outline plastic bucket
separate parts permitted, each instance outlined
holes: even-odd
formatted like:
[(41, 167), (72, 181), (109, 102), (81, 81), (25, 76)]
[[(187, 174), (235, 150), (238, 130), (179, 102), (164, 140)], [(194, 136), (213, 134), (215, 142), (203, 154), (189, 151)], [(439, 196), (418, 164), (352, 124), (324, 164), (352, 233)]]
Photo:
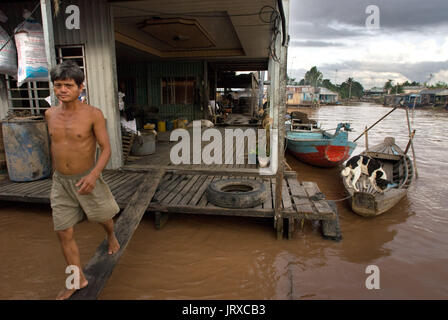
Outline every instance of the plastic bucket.
[(138, 137), (134, 142), (132, 147), (131, 154), (138, 156), (140, 156), (149, 155), (154, 153), (156, 148), (156, 142), (154, 133), (151, 131), (142, 130), (141, 133), (141, 139)]
[(45, 120), (37, 120), (16, 118), (16, 119), (2, 121), (2, 129), (4, 146), (8, 172), (10, 180), (18, 182), (33, 181), (49, 177), (51, 173), (51, 163), (49, 137), (47, 126)]

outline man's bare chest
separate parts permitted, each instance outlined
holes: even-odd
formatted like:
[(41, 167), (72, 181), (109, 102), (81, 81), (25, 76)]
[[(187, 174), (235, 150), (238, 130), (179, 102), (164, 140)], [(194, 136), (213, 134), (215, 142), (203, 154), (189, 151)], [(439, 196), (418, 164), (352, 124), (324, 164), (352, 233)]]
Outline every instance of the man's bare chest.
[(87, 139), (93, 139), (93, 124), (89, 121), (84, 120), (79, 117), (74, 117), (68, 118), (58, 117), (50, 121), (48, 127), (51, 140), (55, 143), (61, 142), (70, 143), (85, 141)]

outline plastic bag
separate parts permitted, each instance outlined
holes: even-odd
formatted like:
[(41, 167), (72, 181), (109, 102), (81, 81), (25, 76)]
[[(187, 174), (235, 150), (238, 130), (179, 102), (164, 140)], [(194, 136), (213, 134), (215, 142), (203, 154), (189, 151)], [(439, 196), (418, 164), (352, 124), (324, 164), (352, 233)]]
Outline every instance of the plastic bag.
[[(16, 79), (17, 73), (17, 52), (13, 40), (8, 38), (10, 38), (6, 31), (0, 26), (0, 74), (6, 74), (12, 76)], [(0, 10), (0, 22), (7, 22), (7, 17)], [(4, 44), (9, 40), (9, 42), (6, 45)]]
[(45, 46), (43, 30), (42, 26), (33, 19), (28, 17), (23, 24), (22, 24), (14, 30), (18, 57), (18, 86), (21, 86), (24, 82), (41, 81), (48, 81), (48, 65), (45, 50)]

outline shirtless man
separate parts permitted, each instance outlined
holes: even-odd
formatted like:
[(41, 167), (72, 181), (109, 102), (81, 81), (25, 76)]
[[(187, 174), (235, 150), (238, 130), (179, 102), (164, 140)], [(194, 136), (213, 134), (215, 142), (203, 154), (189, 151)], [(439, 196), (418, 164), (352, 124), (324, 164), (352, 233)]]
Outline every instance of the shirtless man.
[[(54, 171), (51, 195), (51, 205), (53, 213), (54, 229), (57, 233), (67, 265), (76, 265), (80, 271), (80, 288), (86, 287), (88, 283), (81, 266), (79, 250), (74, 238), (74, 225), (86, 218), (101, 224), (106, 232), (109, 245), (108, 253), (113, 254), (119, 250), (120, 246), (114, 234), (113, 216), (119, 212), (119, 208), (109, 188), (100, 175), (111, 155), (111, 149), (103, 115), (101, 110), (81, 102), (78, 98), (83, 89), (84, 73), (73, 61), (65, 61), (51, 70), (51, 80), (54, 85), (54, 91), (61, 104), (47, 110), (45, 114), (51, 141), (51, 151)], [(60, 292), (56, 299), (68, 299), (77, 289), (67, 289)], [(95, 165), (95, 157), (97, 142), (100, 148), (101, 153)]]

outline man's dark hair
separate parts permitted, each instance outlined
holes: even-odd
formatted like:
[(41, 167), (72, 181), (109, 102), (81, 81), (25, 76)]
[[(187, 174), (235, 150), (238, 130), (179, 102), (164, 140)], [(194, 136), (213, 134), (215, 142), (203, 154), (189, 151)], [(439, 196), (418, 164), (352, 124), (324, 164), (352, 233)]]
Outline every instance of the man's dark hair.
[(73, 79), (78, 86), (79, 87), (83, 82), (85, 77), (83, 72), (74, 60), (67, 60), (54, 67), (50, 72), (51, 80), (53, 83), (57, 80), (64, 80)]

